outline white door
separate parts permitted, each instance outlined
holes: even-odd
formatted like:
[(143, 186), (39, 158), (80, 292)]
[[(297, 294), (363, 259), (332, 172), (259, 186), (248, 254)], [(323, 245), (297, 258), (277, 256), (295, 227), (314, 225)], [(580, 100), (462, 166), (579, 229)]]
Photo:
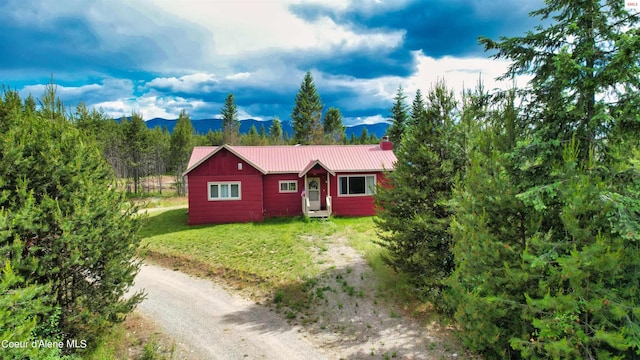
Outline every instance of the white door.
[(309, 200), (310, 206), (309, 210), (320, 210), (321, 206), (320, 197), (320, 178), (308, 178), (307, 181), (306, 192)]

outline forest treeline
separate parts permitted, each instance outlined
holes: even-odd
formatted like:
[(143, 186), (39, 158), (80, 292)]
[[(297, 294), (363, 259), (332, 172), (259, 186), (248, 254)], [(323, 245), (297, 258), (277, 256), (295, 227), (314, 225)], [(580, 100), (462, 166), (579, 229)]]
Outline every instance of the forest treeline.
[(625, 11), (623, 1), (580, 1), (545, 1), (545, 7), (530, 14), (543, 24), (520, 37), (479, 40), (495, 59), (506, 59), (512, 62), (503, 79), (527, 74), (531, 79), (526, 87), (486, 91), (481, 82), (458, 98), (441, 80), (423, 96), (419, 91), (409, 107), (400, 88), (392, 112), (394, 121), (389, 130), (398, 160), (386, 186), (378, 188), (375, 201), (381, 210), (376, 222), (381, 232), (380, 244), (387, 249), (386, 262), (398, 271), (407, 274), (420, 297), (453, 320), (464, 345), (490, 359), (640, 359), (640, 43), (639, 16)]
[[(265, 145), (318, 144), (371, 144), (380, 141), (375, 134), (369, 134), (365, 127), (358, 138), (353, 133), (350, 138), (346, 138), (341, 112), (332, 106), (322, 116), (324, 107), (316, 90), (311, 73), (307, 72), (295, 100), (295, 106), (292, 111), (293, 133), (291, 137), (283, 131), (280, 120), (276, 118), (268, 129), (262, 126), (258, 129), (253, 125), (245, 135), (239, 132), (238, 108), (233, 93), (228, 95), (219, 115), (222, 119), (222, 129), (217, 131), (210, 130), (205, 134), (199, 134), (194, 131), (189, 114), (184, 110), (180, 113), (172, 133), (165, 129), (159, 127), (148, 129), (140, 113), (135, 113), (117, 120), (110, 117), (98, 109), (88, 109), (84, 103), (78, 104), (73, 112), (67, 115), (70, 122), (88, 136), (95, 138), (102, 152), (113, 168), (116, 176), (129, 192), (136, 194), (149, 191), (153, 188), (162, 189), (163, 175), (172, 175), (176, 178), (173, 183), (179, 195), (184, 193), (181, 173), (185, 170), (191, 152), (194, 146), (216, 146), (224, 144), (252, 146)], [(142, 183), (141, 178), (152, 177), (156, 179), (153, 187), (149, 181)]]

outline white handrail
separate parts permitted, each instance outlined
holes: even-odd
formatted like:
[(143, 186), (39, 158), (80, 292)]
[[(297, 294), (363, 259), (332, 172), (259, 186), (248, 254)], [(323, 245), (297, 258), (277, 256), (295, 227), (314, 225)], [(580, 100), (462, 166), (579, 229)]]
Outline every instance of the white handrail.
[(308, 212), (310, 205), (309, 199), (305, 196), (303, 196), (302, 199), (302, 210), (304, 215), (308, 215)]

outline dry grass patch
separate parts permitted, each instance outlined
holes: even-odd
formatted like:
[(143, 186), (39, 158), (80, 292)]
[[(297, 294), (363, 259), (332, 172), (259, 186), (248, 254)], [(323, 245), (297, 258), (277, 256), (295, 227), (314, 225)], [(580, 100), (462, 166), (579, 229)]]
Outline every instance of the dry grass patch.
[(148, 359), (172, 359), (177, 358), (176, 355), (180, 355), (179, 358), (185, 358), (183, 354), (177, 354), (174, 341), (163, 333), (154, 321), (137, 312), (130, 313), (124, 322), (115, 325), (105, 334), (97, 348), (90, 354), (83, 357), (88, 360), (121, 360), (125, 359), (129, 360)]

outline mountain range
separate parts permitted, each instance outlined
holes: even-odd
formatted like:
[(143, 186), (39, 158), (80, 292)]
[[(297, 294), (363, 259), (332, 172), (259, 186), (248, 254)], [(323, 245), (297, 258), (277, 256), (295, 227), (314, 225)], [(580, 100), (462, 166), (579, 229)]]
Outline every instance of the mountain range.
[[(389, 123), (376, 123), (374, 124), (363, 124), (346, 127), (345, 132), (348, 139), (353, 133), (356, 138), (360, 136), (363, 128), (366, 128), (369, 135), (374, 134), (379, 138), (386, 134)], [(191, 120), (193, 126), (196, 132), (200, 134), (206, 134), (209, 130), (216, 131), (222, 129), (222, 119), (198, 119), (196, 120)], [(241, 134), (248, 133), (251, 127), (255, 126), (258, 132), (263, 124), (267, 133), (274, 120), (263, 120), (247, 119), (240, 121), (240, 128), (239, 130)], [(171, 133), (178, 119), (173, 119), (153, 118), (145, 122), (148, 128), (154, 128), (158, 126), (165, 128)], [(281, 125), (284, 133), (285, 132), (291, 137), (293, 133), (293, 130), (291, 121), (281, 121)]]

